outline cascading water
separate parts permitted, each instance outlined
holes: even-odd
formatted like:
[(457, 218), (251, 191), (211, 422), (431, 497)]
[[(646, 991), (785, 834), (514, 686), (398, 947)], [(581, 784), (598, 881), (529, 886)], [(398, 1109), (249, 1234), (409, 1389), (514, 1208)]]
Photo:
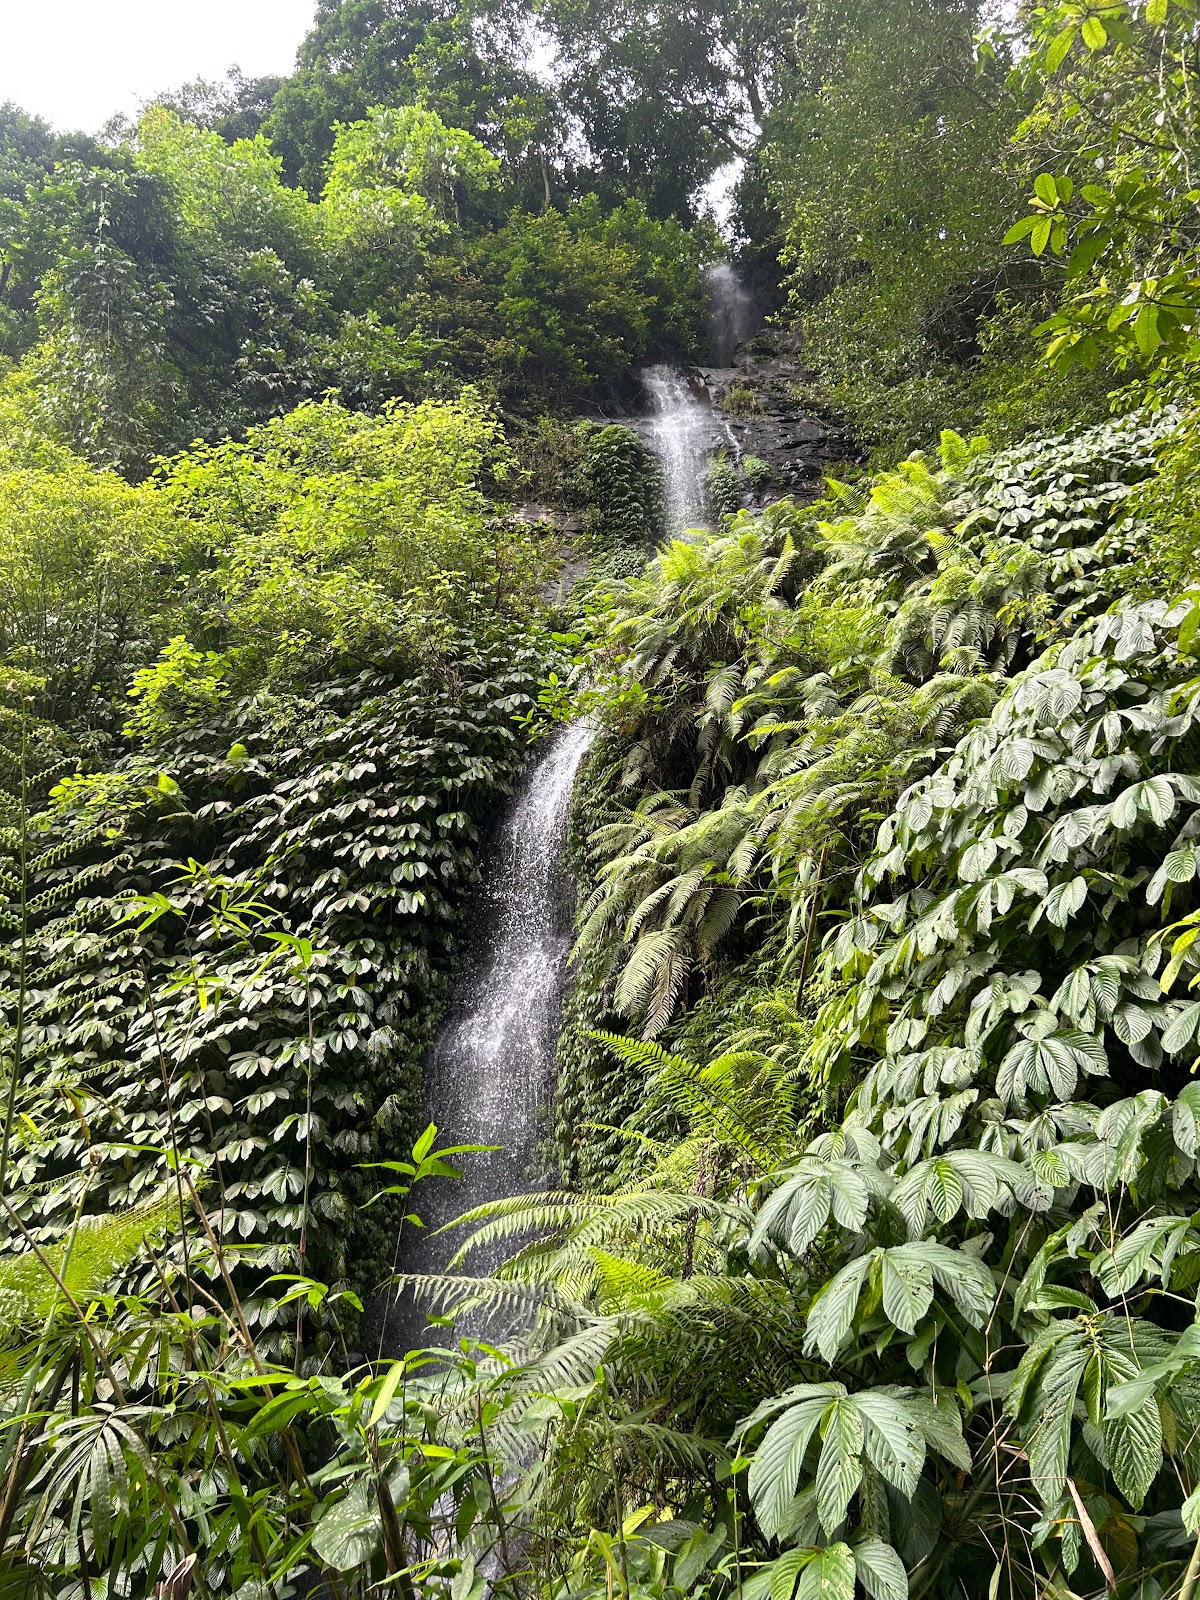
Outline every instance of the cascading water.
[(710, 297), (710, 349), (712, 362), (716, 367), (727, 368), (732, 364), (737, 347), (752, 336), (761, 323), (755, 297), (742, 281), (731, 264), (721, 263), (707, 269), (706, 276)]
[[(640, 377), (650, 400), (650, 411), (639, 423), (639, 433), (664, 470), (666, 532), (676, 538), (690, 528), (706, 527), (704, 476), (710, 454), (723, 448), (737, 464), (743, 453), (741, 444), (725, 416), (708, 402), (710, 379), (698, 370), (690, 374), (663, 364), (644, 369)], [(710, 298), (709, 340), (714, 366), (724, 369), (731, 365), (737, 347), (751, 337), (761, 323), (757, 301), (729, 263), (709, 267), (706, 275)]]
[(645, 441), (663, 468), (667, 533), (675, 537), (688, 528), (704, 525), (703, 475), (712, 432), (711, 414), (694, 393), (687, 376), (678, 370), (661, 364), (644, 370), (641, 377), (653, 405), (645, 426)]
[[(434, 1228), (489, 1200), (542, 1187), (530, 1173), (537, 1153), (540, 1114), (551, 1089), (571, 920), (561, 861), (571, 789), (592, 735), (582, 719), (559, 729), (526, 775), (484, 866), (482, 925), (470, 971), (459, 987), (425, 1067), (425, 1117), (438, 1126), (440, 1144), (487, 1144), (499, 1149), (462, 1157), (463, 1180), (429, 1185), (417, 1199), (426, 1230), (406, 1237), (401, 1266), (410, 1273), (442, 1271), (457, 1241), (431, 1237)], [(489, 1261), (479, 1252), (468, 1264), (472, 1272), (486, 1272), (499, 1263), (500, 1251)], [(402, 1314), (398, 1320), (411, 1324), (404, 1332), (419, 1333), (416, 1319)]]
[[(429, 1187), (417, 1201), (426, 1228), (405, 1238), (401, 1263), (406, 1274), (440, 1272), (455, 1244), (433, 1231), (456, 1216), (495, 1198), (543, 1187), (535, 1175), (540, 1117), (551, 1087), (571, 922), (560, 861), (571, 789), (592, 734), (583, 720), (560, 730), (527, 774), (485, 866), (482, 931), (468, 977), (462, 982), (425, 1066), (425, 1116), (439, 1128), (439, 1143), (495, 1145), (496, 1150), (463, 1157), (464, 1180)], [(704, 471), (710, 451), (725, 442), (738, 455), (737, 441), (717, 421), (685, 372), (660, 364), (641, 373), (653, 408), (642, 424), (643, 436), (664, 469), (667, 532), (673, 536), (705, 523)], [(713, 351), (724, 359), (754, 330), (754, 304), (729, 266), (711, 270)], [(393, 1343), (413, 1339), (422, 1329), (410, 1306), (396, 1307), (390, 1320)], [(506, 1251), (477, 1252), (467, 1267), (476, 1274), (491, 1270)]]

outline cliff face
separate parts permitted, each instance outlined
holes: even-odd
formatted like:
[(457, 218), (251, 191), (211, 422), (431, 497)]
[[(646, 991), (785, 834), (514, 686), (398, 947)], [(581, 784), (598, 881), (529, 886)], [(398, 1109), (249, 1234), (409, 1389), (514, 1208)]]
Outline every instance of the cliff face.
[[(693, 380), (712, 412), (714, 450), (724, 448), (731, 463), (743, 469), (743, 503), (757, 507), (788, 495), (798, 499), (813, 498), (819, 493), (823, 476), (833, 463), (855, 458), (855, 452), (830, 418), (822, 414), (814, 395), (811, 378), (799, 357), (799, 342), (795, 335), (765, 331), (736, 349), (731, 366), (697, 368)], [(765, 461), (769, 477), (750, 464)]]
[[(756, 510), (786, 496), (803, 502), (819, 496), (825, 475), (857, 454), (835, 421), (822, 408), (810, 374), (802, 364), (797, 336), (765, 330), (723, 351), (728, 365), (655, 366), (630, 372), (622, 397), (588, 419), (603, 424), (617, 422), (637, 433), (662, 468), (665, 517), (661, 535), (682, 535), (689, 529), (720, 527), (722, 518), (740, 507)], [(517, 507), (517, 520), (543, 523), (558, 530), (570, 548), (583, 527), (579, 515), (540, 502)]]
[[(799, 354), (798, 340), (792, 334), (763, 332), (735, 347), (727, 365), (709, 364), (674, 370), (674, 379), (687, 383), (692, 403), (688, 409), (689, 444), (698, 478), (722, 460), (736, 470), (737, 496), (744, 507), (760, 508), (780, 498), (812, 499), (819, 494), (823, 477), (833, 463), (855, 459), (856, 453), (832, 419), (823, 413)], [(618, 419), (637, 430), (654, 453), (662, 455), (662, 408), (652, 389), (654, 375), (666, 369), (651, 369), (631, 394), (628, 414)], [(727, 470), (726, 504), (709, 508), (713, 511), (728, 510), (733, 481)]]

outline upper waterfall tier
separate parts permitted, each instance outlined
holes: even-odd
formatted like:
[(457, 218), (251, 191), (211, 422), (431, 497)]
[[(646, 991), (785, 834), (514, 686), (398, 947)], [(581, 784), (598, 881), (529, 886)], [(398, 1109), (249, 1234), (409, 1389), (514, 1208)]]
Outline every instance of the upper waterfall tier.
[(738, 348), (750, 340), (762, 325), (762, 316), (754, 295), (730, 263), (720, 263), (707, 269), (705, 275), (710, 297), (710, 359), (716, 367), (732, 366)]
[(662, 466), (667, 532), (673, 536), (705, 523), (704, 471), (712, 442), (713, 419), (711, 410), (695, 393), (688, 375), (679, 369), (661, 365), (646, 369), (640, 376), (652, 405), (644, 427), (645, 441)]
[(704, 527), (713, 520), (703, 492), (708, 462), (722, 454), (736, 468), (753, 459), (756, 471), (742, 481), (742, 504), (757, 507), (786, 495), (802, 500), (819, 495), (828, 466), (854, 456), (853, 450), (830, 418), (814, 413), (811, 385), (793, 336), (765, 331), (735, 350), (732, 366), (651, 367), (637, 373), (642, 395), (639, 413), (628, 420), (663, 466), (668, 534), (677, 535), (688, 527)]

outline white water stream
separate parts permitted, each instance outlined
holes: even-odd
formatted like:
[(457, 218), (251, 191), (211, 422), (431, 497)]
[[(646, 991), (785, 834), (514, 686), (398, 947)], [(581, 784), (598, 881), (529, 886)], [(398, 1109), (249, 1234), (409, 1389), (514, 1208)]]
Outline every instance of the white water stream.
[(738, 346), (749, 339), (760, 325), (761, 319), (754, 295), (744, 284), (731, 264), (722, 262), (709, 268), (705, 274), (710, 296), (710, 352), (713, 365), (722, 368), (731, 366)]
[[(425, 1120), (437, 1123), (439, 1144), (486, 1144), (500, 1148), (459, 1158), (463, 1179), (427, 1184), (415, 1199), (426, 1228), (420, 1234), (406, 1231), (401, 1265), (405, 1272), (441, 1272), (460, 1239), (452, 1235), (433, 1237), (431, 1230), (486, 1201), (546, 1186), (546, 1175), (536, 1172), (543, 1118), (552, 1092), (560, 1008), (571, 929), (571, 906), (561, 862), (572, 786), (593, 734), (582, 719), (558, 729), (528, 770), (484, 862), (478, 932), (469, 965), (424, 1067)], [(508, 1250), (475, 1255), (466, 1266), (474, 1274), (491, 1270)], [(421, 1332), (401, 1313), (405, 1333)]]
[[(425, 1121), (437, 1123), (440, 1144), (487, 1144), (500, 1148), (462, 1158), (463, 1180), (429, 1185), (415, 1199), (426, 1229), (405, 1234), (400, 1264), (406, 1273), (441, 1272), (459, 1240), (432, 1230), (486, 1201), (547, 1186), (551, 1174), (536, 1169), (549, 1163), (538, 1147), (553, 1089), (556, 1048), (571, 926), (571, 905), (561, 866), (571, 788), (592, 736), (584, 720), (560, 728), (527, 773), (485, 862), (478, 932), (468, 968), (424, 1067)], [(652, 407), (640, 430), (663, 467), (668, 535), (705, 525), (704, 474), (709, 452), (724, 442), (736, 453), (736, 440), (683, 371), (663, 365), (641, 373)], [(752, 329), (753, 302), (728, 266), (711, 271), (713, 353), (725, 364)], [(421, 1323), (405, 1302), (393, 1310), (391, 1342), (424, 1342)], [(500, 1245), (466, 1263), (471, 1273), (488, 1272), (509, 1252)]]
[[(702, 370), (685, 371), (665, 364), (645, 368), (639, 375), (650, 401), (649, 413), (638, 422), (638, 431), (663, 468), (667, 535), (676, 538), (690, 529), (707, 527), (704, 482), (706, 466), (712, 454), (723, 448), (735, 464), (741, 459), (742, 448), (728, 420), (709, 398), (710, 383)], [(762, 321), (755, 298), (729, 263), (721, 263), (706, 271), (710, 302), (709, 339), (713, 368), (729, 370), (738, 347), (751, 337)]]
[(667, 534), (675, 538), (691, 527), (703, 527), (705, 518), (703, 478), (713, 427), (711, 410), (697, 397), (687, 376), (677, 369), (663, 365), (646, 368), (640, 376), (653, 404), (643, 434), (646, 444), (663, 467)]

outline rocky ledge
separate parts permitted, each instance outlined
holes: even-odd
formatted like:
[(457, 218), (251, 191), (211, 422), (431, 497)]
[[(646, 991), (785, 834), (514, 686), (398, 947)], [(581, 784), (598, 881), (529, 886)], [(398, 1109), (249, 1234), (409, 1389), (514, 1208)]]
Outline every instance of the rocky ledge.
[[(711, 462), (723, 455), (740, 472), (742, 504), (759, 508), (786, 496), (798, 499), (815, 499), (832, 464), (857, 459), (857, 454), (836, 422), (819, 404), (812, 375), (802, 364), (797, 336), (768, 330), (737, 347), (730, 366), (701, 365), (681, 370), (708, 421), (702, 444)], [(653, 428), (653, 398), (644, 386), (634, 394), (628, 417), (619, 418), (649, 437)]]
[(701, 397), (712, 409), (717, 448), (724, 444), (733, 463), (740, 466), (751, 460), (765, 463), (770, 473), (747, 487), (751, 500), (761, 505), (787, 495), (797, 498), (814, 498), (820, 491), (823, 477), (833, 463), (855, 458), (855, 453), (835, 422), (816, 403), (812, 377), (799, 358), (798, 341), (794, 335), (766, 332), (738, 348), (731, 367), (697, 367), (694, 379)]

